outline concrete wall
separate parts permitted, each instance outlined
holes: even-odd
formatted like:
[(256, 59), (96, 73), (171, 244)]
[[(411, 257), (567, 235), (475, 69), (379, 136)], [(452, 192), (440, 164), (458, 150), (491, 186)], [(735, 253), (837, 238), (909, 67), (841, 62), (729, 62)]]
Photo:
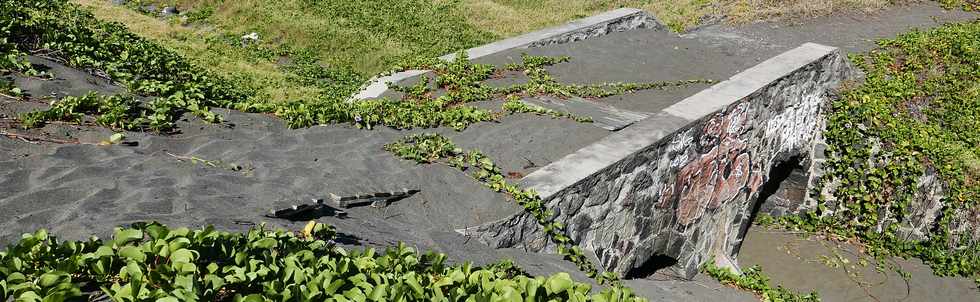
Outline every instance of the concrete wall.
[[(579, 245), (591, 252), (605, 269), (625, 274), (639, 267), (654, 256), (663, 255), (678, 259), (675, 269), (684, 276), (693, 276), (703, 262), (713, 256), (724, 263), (733, 259), (743, 238), (756, 199), (772, 168), (782, 161), (795, 157), (800, 159), (806, 171), (815, 162), (813, 152), (823, 126), (822, 111), (828, 102), (828, 94), (852, 74), (845, 57), (835, 48), (809, 43), (764, 62), (579, 151), (527, 176), (523, 181), (526, 186), (536, 189)], [(460, 231), (493, 247), (520, 247), (537, 251), (551, 251), (554, 247), (543, 235), (533, 217), (525, 213), (517, 213), (512, 218)], [(807, 204), (790, 204), (776, 207), (773, 211), (791, 212)]]

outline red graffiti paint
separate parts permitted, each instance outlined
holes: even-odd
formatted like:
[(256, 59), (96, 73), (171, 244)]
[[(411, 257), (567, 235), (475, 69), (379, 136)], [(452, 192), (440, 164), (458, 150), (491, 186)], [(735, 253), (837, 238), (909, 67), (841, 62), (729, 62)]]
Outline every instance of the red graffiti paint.
[(717, 144), (708, 151), (696, 157), (681, 168), (677, 174), (673, 185), (665, 185), (661, 190), (660, 206), (667, 206), (677, 196), (678, 206), (676, 210), (676, 216), (680, 225), (688, 225), (699, 219), (706, 209), (714, 209), (734, 199), (740, 193), (745, 191), (754, 192), (761, 183), (757, 169), (751, 169), (752, 161), (746, 141), (739, 136), (745, 128), (747, 109), (747, 103), (740, 103), (724, 113), (717, 115), (706, 122), (701, 130), (701, 144)]

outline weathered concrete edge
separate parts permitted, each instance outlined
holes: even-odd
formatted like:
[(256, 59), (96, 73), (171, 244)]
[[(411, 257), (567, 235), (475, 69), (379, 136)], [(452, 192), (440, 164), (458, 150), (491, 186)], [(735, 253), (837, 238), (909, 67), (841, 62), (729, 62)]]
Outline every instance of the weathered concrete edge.
[(524, 187), (533, 189), (538, 192), (541, 198), (546, 200), (555, 194), (582, 181), (606, 168), (655, 143), (684, 127), (689, 123), (703, 118), (751, 95), (780, 79), (835, 52), (838, 48), (812, 43), (806, 43), (796, 48), (785, 52), (746, 70), (724, 81), (683, 100), (646, 119), (562, 158), (526, 176), (521, 182)]
[[(641, 23), (629, 29), (645, 27), (654, 28), (661, 28), (663, 25), (648, 13), (640, 9), (628, 8), (621, 8), (596, 15), (571, 21), (565, 24), (537, 31), (476, 47), (466, 50), (467, 55), (470, 59), (474, 59), (517, 48), (526, 48), (530, 46), (548, 44), (547, 41), (564, 35), (579, 32), (586, 32), (598, 27), (601, 27), (624, 20), (636, 18), (644, 18)], [(440, 59), (451, 61), (456, 59), (456, 53), (441, 56)]]
[[(571, 21), (565, 24), (506, 39), (466, 50), (468, 57), (474, 59), (517, 48), (525, 48), (537, 45), (546, 45), (551, 40), (579, 32), (589, 32), (598, 28), (602, 28), (623, 20), (643, 19), (626, 29), (645, 28), (653, 28), (660, 29), (665, 27), (654, 16), (640, 9), (628, 8), (621, 8), (593, 16)], [(365, 87), (351, 98), (351, 100), (378, 98), (389, 89), (387, 83), (396, 83), (402, 80), (426, 73), (429, 70), (407, 70), (389, 75), (372, 78)], [(448, 61), (455, 60), (456, 53), (445, 55), (439, 58)], [(604, 32), (599, 35), (608, 33)]]
[(368, 85), (351, 98), (353, 100), (359, 100), (375, 98), (379, 97), (388, 90), (388, 83), (396, 83), (402, 80), (427, 73), (429, 70), (405, 70), (407, 71), (397, 72), (386, 76), (376, 77), (371, 80)]

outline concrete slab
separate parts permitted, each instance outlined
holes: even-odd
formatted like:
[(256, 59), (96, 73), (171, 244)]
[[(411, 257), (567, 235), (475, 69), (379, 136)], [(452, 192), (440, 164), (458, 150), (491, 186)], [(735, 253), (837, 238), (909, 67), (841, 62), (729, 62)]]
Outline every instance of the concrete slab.
[(409, 70), (395, 73), (390, 75), (382, 76), (373, 78), (362, 90), (352, 97), (352, 100), (371, 99), (381, 97), (388, 89), (388, 83), (398, 83), (424, 74), (430, 71), (426, 70)]
[(691, 120), (696, 120), (723, 108), (788, 75), (793, 71), (802, 68), (824, 56), (831, 54), (837, 48), (811, 43), (806, 43), (799, 47), (774, 57), (742, 72), (725, 81), (711, 87), (669, 107), (664, 109), (664, 112)]
[(576, 97), (565, 99), (560, 99), (548, 96), (528, 98), (521, 101), (529, 104), (563, 112), (567, 112), (582, 117), (590, 117), (593, 121), (591, 124), (597, 127), (611, 131), (615, 131), (620, 130), (640, 120), (647, 118), (650, 114), (619, 109), (600, 102), (591, 101)]
[[(572, 21), (565, 24), (533, 32), (465, 50), (470, 60), (517, 48), (524, 48), (565, 43), (583, 40), (612, 33), (641, 28), (663, 29), (665, 27), (651, 15), (642, 10), (630, 8), (622, 8), (589, 17)], [(353, 100), (378, 98), (388, 90), (388, 83), (396, 83), (426, 73), (426, 70), (408, 70), (384, 76), (375, 77), (359, 92), (350, 99)], [(453, 53), (439, 58), (449, 61), (455, 60), (457, 54)]]
[(811, 43), (807, 43), (797, 48), (775, 57), (734, 76), (727, 80), (666, 108), (662, 111), (626, 129), (608, 136), (557, 161), (528, 175), (522, 180), (522, 184), (537, 191), (543, 199), (548, 199), (551, 195), (575, 184), (639, 151), (655, 144), (663, 138), (686, 126), (690, 122), (698, 120), (748, 96), (783, 77), (834, 52), (836, 48)]
[[(606, 83), (671, 81), (695, 79), (705, 79), (720, 80), (725, 79), (759, 62), (753, 56), (730, 56), (719, 50), (695, 40), (682, 38), (671, 32), (642, 29), (614, 34), (573, 43), (526, 49), (515, 49), (475, 60), (476, 62), (500, 65), (520, 61), (523, 53), (540, 56), (569, 56), (571, 61), (546, 68), (560, 82), (570, 84), (593, 84)], [(702, 84), (674, 87), (661, 90), (647, 90), (595, 100), (625, 110), (644, 112), (656, 112), (710, 86)]]
[(560, 159), (526, 176), (521, 182), (522, 186), (536, 190), (542, 199), (546, 199), (557, 192), (582, 180), (637, 151), (654, 143), (687, 125), (691, 120), (669, 114), (665, 112), (660, 112), (624, 130), (617, 132)]
[(697, 40), (706, 45), (713, 45), (731, 56), (752, 56), (767, 58), (806, 42), (811, 42), (838, 47), (845, 52), (856, 52), (867, 51), (874, 47), (876, 40), (895, 37), (897, 35), (917, 28), (922, 29), (934, 27), (951, 22), (961, 22), (978, 19), (980, 14), (956, 9), (947, 10), (942, 8), (935, 2), (929, 1), (921, 3), (901, 4), (874, 13), (844, 12), (828, 16), (813, 18), (792, 22), (761, 22), (732, 27), (726, 24), (706, 26), (682, 35), (686, 39)]
[[(593, 16), (571, 21), (562, 25), (533, 32), (466, 50), (469, 59), (475, 59), (513, 49), (524, 48), (572, 42), (603, 35), (613, 32), (617, 32), (641, 28), (661, 29), (665, 27), (643, 10), (631, 8), (621, 8)], [(451, 61), (456, 59), (456, 53), (443, 55), (440, 59)]]

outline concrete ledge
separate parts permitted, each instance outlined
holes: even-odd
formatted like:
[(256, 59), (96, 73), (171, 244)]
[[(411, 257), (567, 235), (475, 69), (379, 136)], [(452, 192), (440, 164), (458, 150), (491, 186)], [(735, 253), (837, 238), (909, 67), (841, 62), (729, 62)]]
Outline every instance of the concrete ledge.
[(807, 43), (769, 59), (730, 78), (664, 109), (660, 112), (631, 126), (546, 166), (526, 176), (521, 182), (525, 187), (535, 189), (543, 199), (547, 199), (564, 188), (570, 187), (609, 166), (656, 143), (665, 137), (685, 127), (688, 123), (701, 119), (745, 98), (785, 76), (834, 52), (837, 48), (811, 43)]
[(837, 48), (813, 43), (807, 43), (776, 56), (733, 76), (728, 80), (715, 85), (663, 110), (668, 113), (691, 120), (695, 120), (717, 111), (759, 90), (802, 67), (815, 61), (833, 52)]
[(542, 199), (547, 199), (562, 190), (589, 177), (603, 169), (656, 142), (687, 125), (691, 120), (679, 117), (662, 111), (630, 126), (610, 135), (601, 140), (562, 158), (526, 176), (521, 182), (524, 187), (534, 189)]
[[(645, 11), (631, 8), (621, 8), (593, 16), (572, 21), (565, 24), (533, 32), (466, 50), (468, 57), (474, 59), (517, 48), (524, 48), (572, 42), (611, 33), (639, 28), (663, 28), (661, 24)], [(440, 59), (451, 61), (456, 59), (456, 53), (443, 55)], [(574, 34), (581, 33), (587, 34), (591, 32), (591, 35), (579, 36)]]
[(351, 98), (353, 100), (359, 100), (377, 98), (379, 97), (388, 90), (388, 83), (396, 83), (409, 78), (427, 73), (427, 70), (409, 70), (405, 71), (399, 72), (389, 75), (380, 77), (376, 77), (371, 80), (368, 85)]
[[(665, 27), (651, 15), (643, 10), (628, 8), (622, 8), (577, 20), (558, 26), (537, 31), (466, 50), (468, 57), (474, 59), (517, 48), (525, 48), (572, 42), (608, 34), (640, 28), (649, 28), (660, 29)], [(379, 98), (388, 88), (387, 83), (393, 83), (428, 72), (427, 70), (407, 70), (386, 76), (376, 77), (370, 80), (368, 85), (358, 93), (352, 97), (352, 100)], [(439, 58), (448, 61), (456, 60), (456, 53), (445, 55)]]

